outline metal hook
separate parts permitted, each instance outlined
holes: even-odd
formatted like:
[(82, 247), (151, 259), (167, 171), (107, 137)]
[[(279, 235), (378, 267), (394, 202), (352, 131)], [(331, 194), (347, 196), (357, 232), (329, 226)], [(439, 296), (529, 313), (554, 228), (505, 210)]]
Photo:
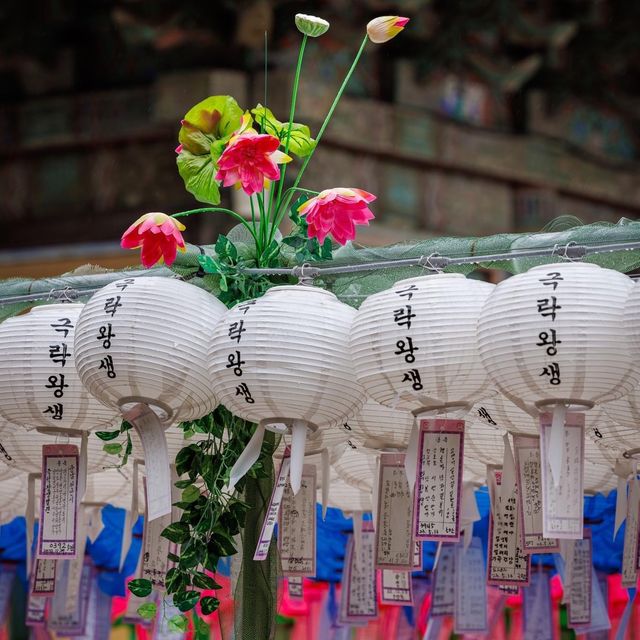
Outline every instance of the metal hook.
[(580, 261), (586, 254), (586, 247), (579, 245), (574, 241), (570, 241), (560, 250), (558, 244), (554, 245), (551, 255), (559, 257), (570, 262)]
[(312, 286), (314, 279), (318, 274), (319, 272), (317, 268), (313, 267), (308, 263), (304, 263), (301, 265), (293, 268), (293, 275), (298, 278), (298, 284), (304, 286)]
[(78, 291), (67, 286), (63, 289), (51, 289), (46, 299), (48, 301), (55, 300), (62, 303), (72, 303), (76, 301), (78, 297)]
[(435, 252), (427, 256), (421, 256), (418, 262), (419, 265), (423, 267), (423, 269), (427, 269), (434, 272), (441, 273), (448, 264), (449, 258), (442, 256), (439, 253)]

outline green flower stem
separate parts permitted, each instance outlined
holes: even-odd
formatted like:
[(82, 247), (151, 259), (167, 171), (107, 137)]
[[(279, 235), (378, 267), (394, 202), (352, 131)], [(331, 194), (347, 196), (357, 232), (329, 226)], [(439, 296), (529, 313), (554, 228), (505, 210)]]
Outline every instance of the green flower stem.
[(170, 217), (177, 218), (186, 217), (190, 215), (202, 213), (213, 213), (218, 212), (227, 213), (240, 222), (251, 234), (257, 245), (257, 237), (254, 223), (253, 227), (239, 214), (229, 209), (218, 207), (211, 208), (200, 208), (172, 214)]
[(261, 248), (260, 244), (258, 240), (256, 228), (256, 220), (255, 213), (254, 200), (253, 196), (249, 196), (250, 206), (251, 210), (252, 226), (254, 231), (253, 235), (256, 248), (256, 258), (261, 252)]
[[(300, 46), (296, 70), (293, 83), (291, 101), (289, 119), (287, 133), (285, 143), (285, 154), (288, 154), (290, 142), (291, 132), (295, 111), (303, 58), (308, 37), (305, 33)], [(281, 176), (278, 183), (278, 192), (276, 202), (276, 215), (273, 216), (273, 223), (270, 231), (268, 245), (273, 240), (277, 226), (275, 222), (277, 218), (277, 213), (281, 201), (282, 191), (286, 173), (287, 166), (285, 163), (281, 170)], [(273, 210), (270, 207), (270, 212)]]
[(264, 204), (264, 197), (263, 192), (256, 192), (256, 198), (260, 215), (258, 234), (261, 248), (257, 256), (258, 262), (258, 266), (261, 266), (262, 256), (263, 253), (266, 248), (266, 241), (267, 237), (266, 230), (268, 223), (267, 217)]
[[(305, 159), (303, 164), (294, 182), (292, 189), (296, 189), (314, 153), (317, 148), (322, 137), (345, 90), (352, 76), (363, 53), (368, 40), (368, 35), (365, 36), (351, 66), (346, 75), (328, 112), (323, 122), (316, 138), (316, 145)], [(287, 210), (291, 199), (291, 194), (286, 200), (282, 209)]]

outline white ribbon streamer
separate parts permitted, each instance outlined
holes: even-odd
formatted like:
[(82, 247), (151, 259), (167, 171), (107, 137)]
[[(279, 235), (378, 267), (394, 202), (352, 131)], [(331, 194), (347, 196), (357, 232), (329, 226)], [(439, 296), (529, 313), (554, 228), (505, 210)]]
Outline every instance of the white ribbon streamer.
[(359, 511), (358, 512), (354, 512), (352, 517), (353, 519), (354, 541), (354, 548), (357, 558), (361, 558), (360, 557), (362, 546), (362, 525), (363, 513)]
[(564, 455), (565, 431), (565, 423), (567, 406), (563, 404), (556, 404), (553, 409), (553, 414), (548, 447), (547, 452), (547, 459), (550, 466), (553, 481), (556, 488), (560, 486), (562, 471), (562, 463)]
[(79, 506), (84, 498), (87, 484), (88, 460), (88, 438), (89, 434), (86, 431), (82, 433), (80, 450), (79, 455), (78, 482), (78, 495), (76, 504)]
[(238, 481), (248, 472), (258, 459), (260, 454), (265, 433), (265, 425), (259, 424), (250, 440), (232, 468), (230, 472), (230, 477), (227, 489), (230, 494), (233, 491)]
[(326, 513), (328, 504), (330, 485), (330, 462), (328, 449), (324, 448), (321, 453), (322, 473), (322, 515), (323, 521), (326, 517)]
[(464, 481), (462, 490), (461, 511), (460, 516), (461, 528), (463, 529), (464, 537), (463, 541), (465, 551), (471, 542), (473, 535), (473, 523), (481, 519), (475, 495), (475, 489), (473, 483)]
[(514, 493), (516, 481), (516, 474), (515, 463), (508, 432), (503, 435), (504, 447), (504, 454), (500, 487), (497, 490), (501, 496), (500, 505), (500, 517), (503, 518), (509, 499)]
[(131, 543), (132, 535), (132, 528), (137, 520), (138, 512), (138, 494), (139, 490), (138, 483), (138, 463), (134, 460), (133, 467), (132, 492), (131, 503), (131, 508), (125, 512), (125, 518), (120, 556), (119, 571), (122, 572), (124, 563)]
[(613, 535), (614, 540), (618, 530), (626, 518), (627, 508), (627, 497), (628, 477), (634, 473), (634, 462), (624, 459), (616, 461), (614, 472), (617, 477), (617, 489), (616, 504), (615, 519)]
[(303, 470), (307, 431), (307, 427), (305, 421), (294, 420), (291, 428), (292, 432), (291, 451), (290, 482), (293, 494), (296, 495), (300, 489)]
[(27, 500), (25, 512), (26, 528), (26, 544), (27, 574), (31, 573), (32, 567), (32, 552), (34, 532), (35, 516), (35, 482), (40, 474), (30, 473), (28, 475), (27, 488)]
[(418, 460), (418, 449), (420, 428), (419, 423), (419, 418), (415, 416), (405, 456), (405, 469), (410, 491), (413, 492), (415, 486)]

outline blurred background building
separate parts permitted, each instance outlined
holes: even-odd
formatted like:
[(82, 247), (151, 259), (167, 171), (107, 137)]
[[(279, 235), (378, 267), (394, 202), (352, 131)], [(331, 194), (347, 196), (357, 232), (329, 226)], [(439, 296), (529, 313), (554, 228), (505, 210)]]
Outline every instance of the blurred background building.
[[(244, 109), (264, 101), (264, 32), (268, 31), (268, 106), (285, 121), (300, 37), (292, 18), (298, 11), (322, 16), (331, 22), (330, 31), (307, 47), (296, 118), (317, 131), (372, 17), (394, 13), (412, 18), (403, 35), (384, 45), (370, 45), (302, 184), (307, 187), (358, 186), (376, 194), (376, 224), (358, 234), (365, 244), (383, 244), (432, 235), (482, 235), (500, 232), (537, 230), (562, 213), (588, 222), (638, 216), (640, 212), (640, 55), (640, 3), (623, 0), (329, 0), (313, 2), (274, 0), (90, 0), (5, 0), (0, 11), (0, 277), (55, 275), (90, 261), (109, 268), (138, 263), (138, 255), (119, 250), (120, 233), (141, 213), (158, 210), (170, 213), (199, 206), (185, 190), (174, 163), (179, 120), (192, 105), (212, 94), (232, 94)], [(210, 215), (189, 219), (188, 241), (210, 243), (229, 221)]]

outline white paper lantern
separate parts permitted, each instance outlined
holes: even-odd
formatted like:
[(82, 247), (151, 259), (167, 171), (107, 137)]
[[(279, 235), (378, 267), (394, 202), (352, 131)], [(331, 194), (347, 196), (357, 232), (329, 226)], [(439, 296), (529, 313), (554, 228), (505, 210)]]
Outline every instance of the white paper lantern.
[(349, 436), (350, 440), (360, 448), (378, 451), (404, 451), (408, 445), (415, 417), (410, 412), (393, 409), (372, 400), (367, 400), (361, 410), (354, 416), (343, 423), (342, 427)]
[[(331, 487), (328, 502), (328, 506), (335, 508), (341, 509), (346, 516), (356, 513), (368, 512), (372, 510), (372, 497), (370, 492), (364, 492), (340, 479), (338, 475), (332, 473), (331, 478)], [(318, 502), (321, 498), (318, 494)]]
[(351, 333), (350, 346), (358, 379), (373, 400), (396, 409), (415, 412), (463, 405), (467, 407), (486, 394), (489, 388), (487, 378), (479, 359), (476, 332), (477, 318), (486, 299), (495, 286), (457, 274), (438, 274), (399, 281), (392, 288), (370, 296), (363, 303), (356, 315)]
[[(117, 469), (113, 468), (104, 470), (88, 477), (84, 502), (97, 505), (108, 504), (117, 508), (130, 509), (132, 501), (133, 464), (129, 464), (123, 468)], [(143, 482), (138, 482), (138, 503), (140, 512), (143, 513), (145, 501)], [(138, 517), (135, 513), (133, 521)]]
[(378, 456), (366, 451), (347, 447), (339, 458), (332, 463), (332, 466), (339, 478), (348, 484), (364, 492), (372, 493), (377, 479), (377, 460)]
[[(41, 433), (34, 430), (30, 431), (7, 422), (0, 421), (0, 464), (5, 464), (20, 472), (39, 473), (42, 468), (42, 449), (43, 445), (64, 444), (75, 444), (82, 450), (81, 437), (82, 432), (66, 432), (70, 435), (49, 433)], [(87, 439), (87, 472), (90, 474), (98, 472), (109, 466), (113, 466), (115, 458), (103, 450), (104, 443), (93, 434), (84, 434)]]
[(481, 358), (488, 374), (504, 394), (527, 404), (542, 407), (559, 403), (588, 407), (618, 398), (628, 393), (638, 381), (638, 375), (633, 370), (633, 354), (630, 348), (630, 336), (623, 319), (623, 308), (634, 283), (627, 276), (615, 271), (584, 263), (564, 263), (539, 266), (501, 282), (487, 300), (478, 321), (478, 337)]
[(330, 292), (314, 287), (298, 285), (273, 287), (261, 298), (240, 303), (228, 312), (215, 329), (213, 341), (212, 374), (214, 390), (224, 405), (236, 415), (259, 425), (254, 436), (231, 474), (231, 486), (250, 468), (258, 456), (265, 428), (278, 432), (292, 432), (291, 483), (295, 492), (299, 486), (306, 434), (335, 426), (359, 410), (365, 401), (364, 392), (356, 380), (348, 349), (348, 338), (355, 310), (342, 303)]
[(0, 525), (9, 523), (10, 521), (19, 516), (24, 516), (25, 512), (27, 491), (27, 485), (28, 477), (26, 473), (15, 473), (15, 470), (9, 477), (3, 478), (0, 482)]
[(53, 304), (32, 308), (29, 313), (5, 320), (0, 326), (0, 357), (3, 363), (0, 369), (0, 415), (8, 421), (23, 427), (56, 430), (89, 430), (95, 428), (109, 428), (116, 418), (116, 412), (97, 401), (86, 391), (73, 365), (78, 358), (74, 348), (74, 336), (83, 304)]
[(200, 418), (218, 405), (210, 384), (210, 343), (213, 327), (225, 311), (225, 306), (204, 290), (175, 279), (156, 277), (118, 280), (102, 288), (87, 303), (79, 319), (75, 339), (76, 365), (82, 380), (91, 393), (106, 405), (125, 412), (137, 403), (148, 405), (165, 424)]

